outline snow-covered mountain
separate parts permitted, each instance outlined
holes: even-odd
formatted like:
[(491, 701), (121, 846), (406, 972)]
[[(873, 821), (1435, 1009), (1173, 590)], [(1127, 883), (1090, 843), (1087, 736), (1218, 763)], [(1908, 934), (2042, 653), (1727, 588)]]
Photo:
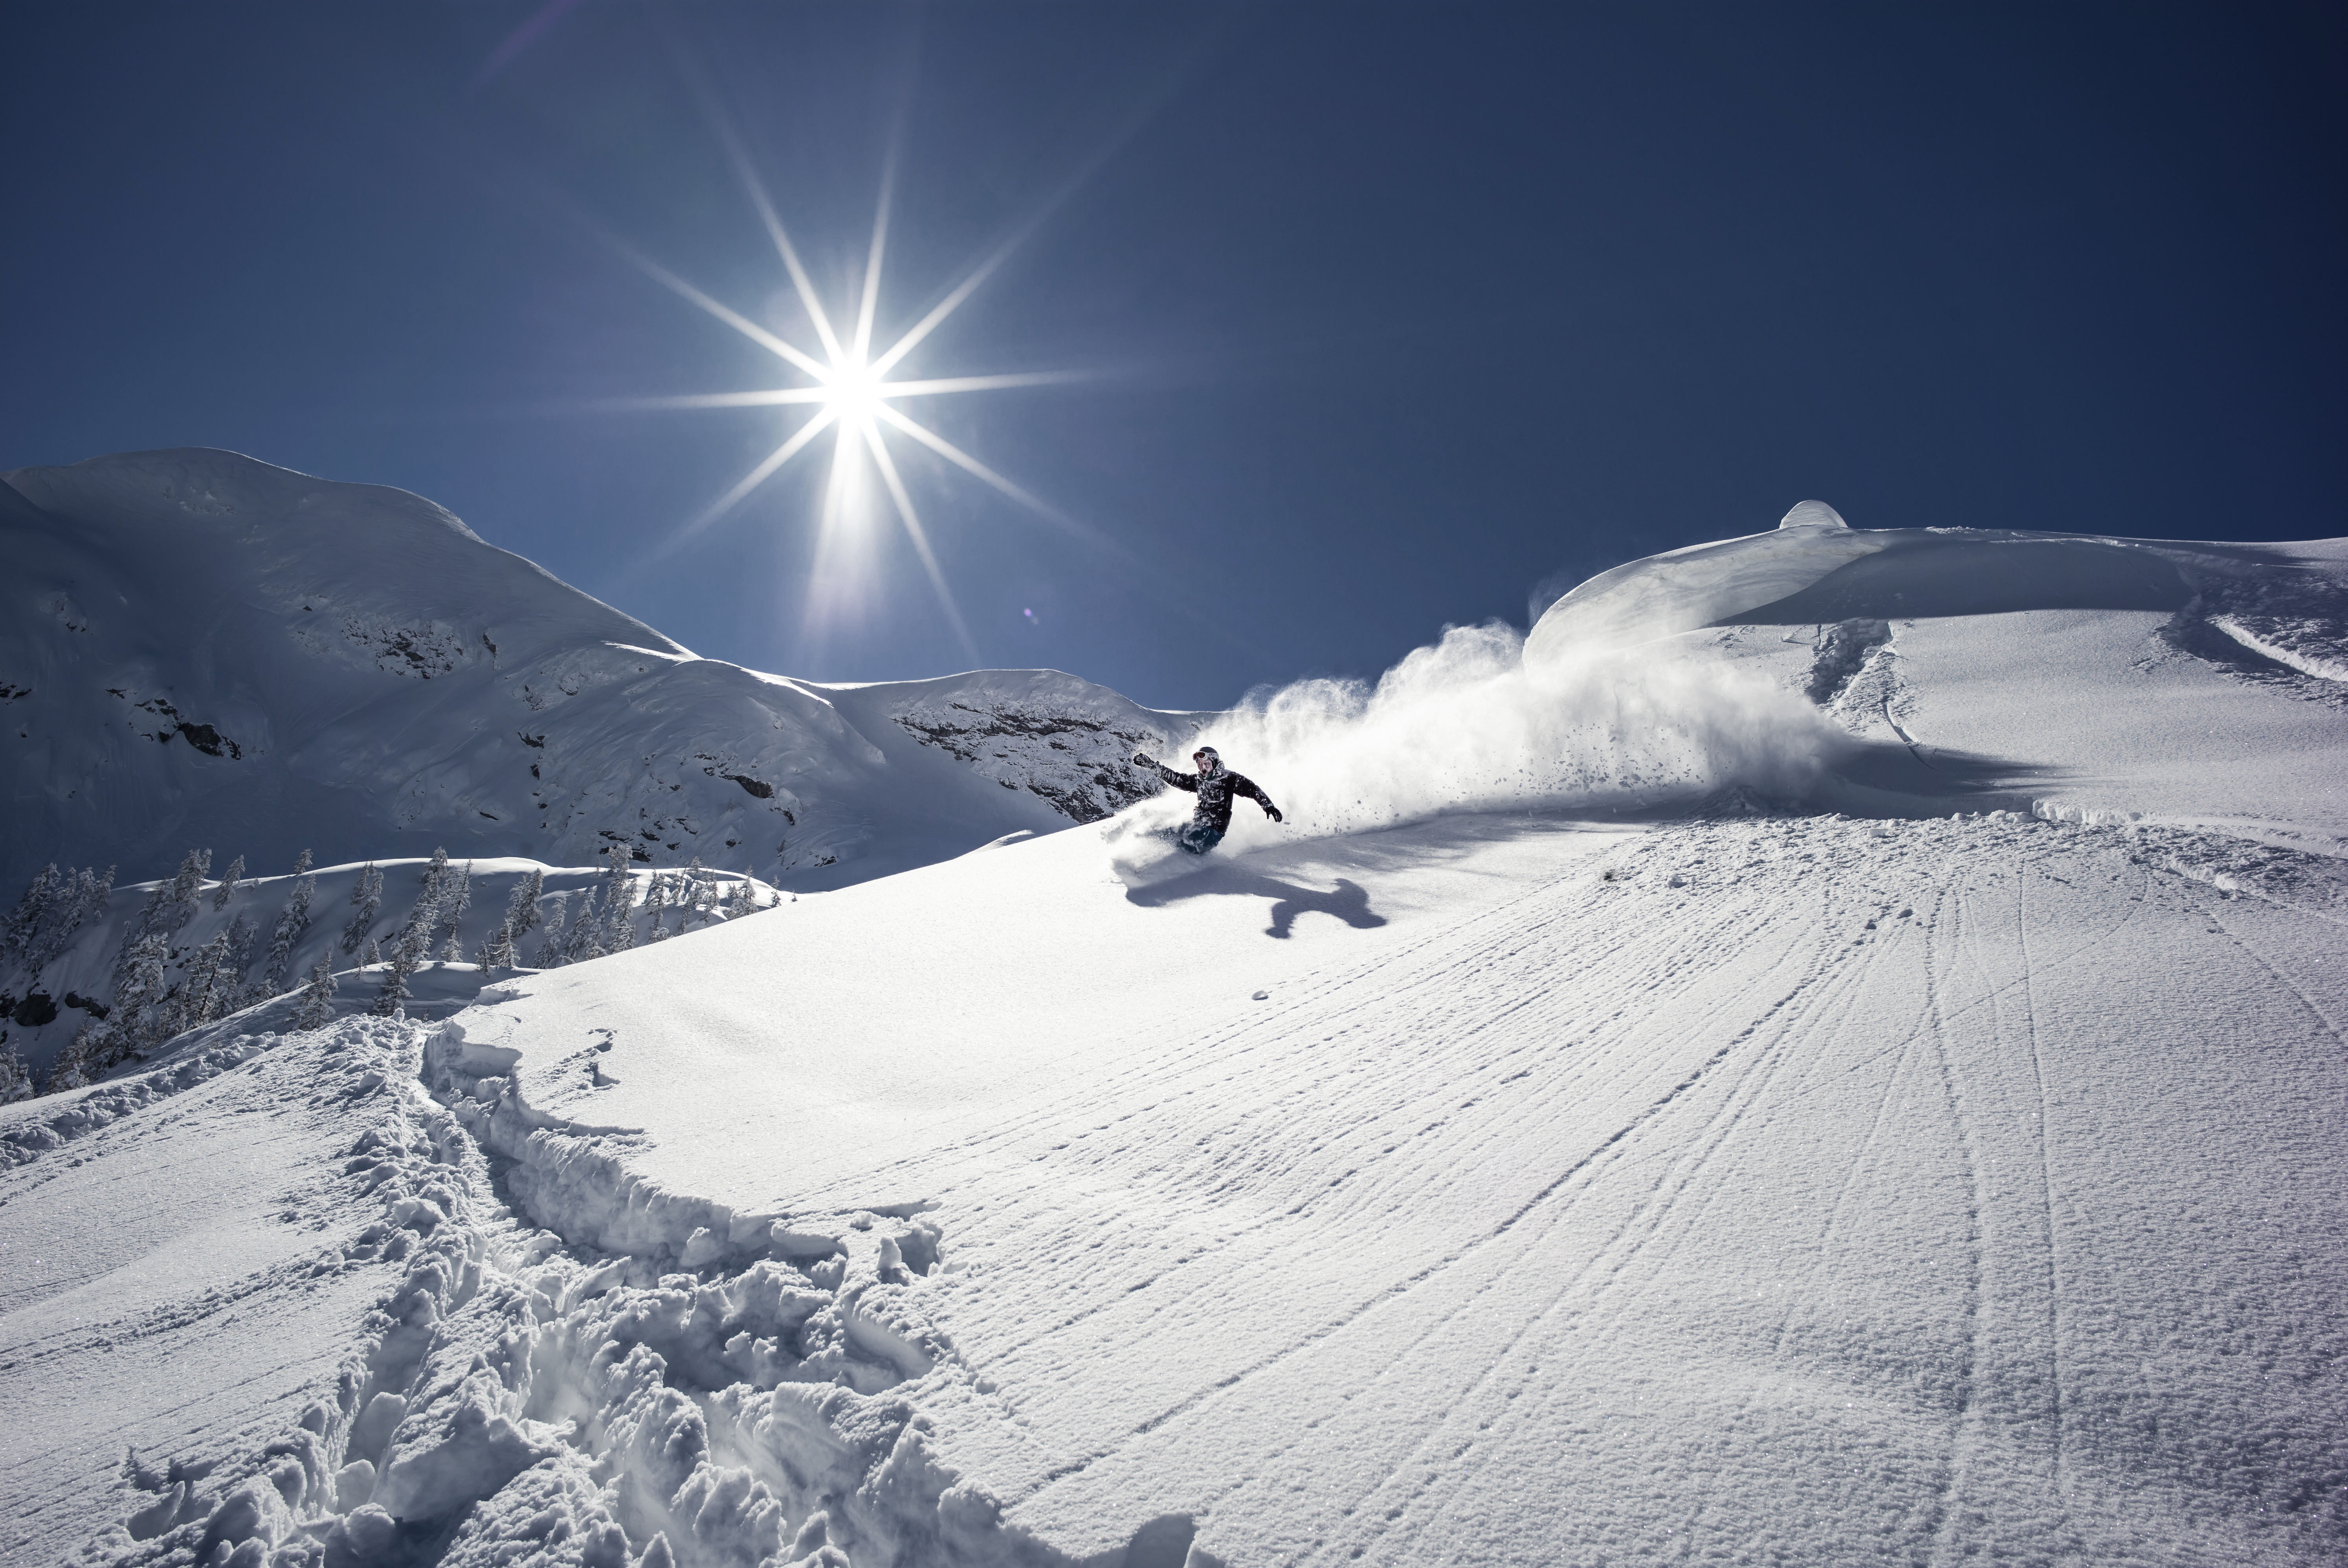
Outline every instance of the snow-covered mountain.
[(213, 1021), (122, 1079), (2, 1112), (0, 1279), (0, 1554), (29, 1563), (819, 1564), (824, 1568), (1269, 1568), (1269, 1564), (2333, 1563), (2348, 1553), (2348, 541), (2236, 548), (2024, 534), (1848, 530), (1809, 507), (1779, 530), (1623, 567), (1560, 601), (1530, 635), (1463, 628), (1365, 688), (1309, 682), (1214, 723), (1214, 738), (1286, 807), (1282, 826), (1244, 806), (1218, 856), (1195, 868), (1151, 850), (1177, 800), (1140, 800), (1098, 827), (1001, 845), (582, 965), (502, 978), (444, 1020), (361, 1018), (282, 1034), (253, 1016)]
[(400, 490), (319, 480), (224, 452), (179, 449), (11, 472), (1, 486), (0, 743), (6, 745), (8, 833), (0, 846), (0, 884), (17, 887), (43, 864), (116, 865), (125, 883), (168, 875), (190, 847), (278, 873), (306, 847), (324, 862), (449, 854), (592, 866), (616, 843), (653, 866), (701, 862), (797, 887), (831, 886), (927, 863), (1018, 831), (1044, 832), (1107, 816), (1150, 788), (1123, 763), (1133, 750), (1189, 733), (1191, 716), (1157, 712), (1058, 671), (988, 671), (908, 683), (824, 687), (705, 659), (479, 538), (446, 510)]

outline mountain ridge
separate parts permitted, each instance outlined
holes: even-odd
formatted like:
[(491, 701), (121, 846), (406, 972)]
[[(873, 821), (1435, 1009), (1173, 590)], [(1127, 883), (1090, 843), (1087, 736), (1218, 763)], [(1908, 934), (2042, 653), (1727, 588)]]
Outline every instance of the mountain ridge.
[(1004, 835), (1097, 819), (1148, 791), (1121, 767), (1129, 751), (1190, 733), (1200, 716), (1156, 712), (1063, 671), (978, 671), (920, 682), (829, 686), (711, 660), (482, 538), (446, 508), (400, 489), (319, 479), (232, 453), (195, 448), (118, 455), (0, 475), (0, 538), (18, 565), (0, 632), (0, 731), (13, 746), (7, 799), (16, 829), (0, 850), (0, 878), (21, 881), (44, 863), (119, 863), (125, 881), (163, 876), (191, 844), (281, 864), (306, 846), (329, 861), (410, 855), (522, 856), (551, 864), (592, 864), (618, 842), (648, 865), (705, 864), (803, 888), (838, 886), (935, 860)]

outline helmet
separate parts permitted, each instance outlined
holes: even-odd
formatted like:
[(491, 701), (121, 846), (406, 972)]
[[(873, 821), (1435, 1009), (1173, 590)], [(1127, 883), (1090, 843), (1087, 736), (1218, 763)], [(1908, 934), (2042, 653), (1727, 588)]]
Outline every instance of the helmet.
[(1200, 746), (1192, 754), (1192, 760), (1200, 764), (1203, 771), (1211, 773), (1220, 766), (1220, 754), (1213, 746)]

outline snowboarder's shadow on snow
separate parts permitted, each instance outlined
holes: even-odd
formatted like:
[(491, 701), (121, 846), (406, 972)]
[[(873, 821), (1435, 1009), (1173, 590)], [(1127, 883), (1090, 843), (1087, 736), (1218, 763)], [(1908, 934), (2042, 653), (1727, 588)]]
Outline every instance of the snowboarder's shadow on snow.
[(1309, 911), (1332, 915), (1355, 929), (1375, 928), (1388, 922), (1370, 907), (1368, 891), (1349, 878), (1337, 877), (1334, 890), (1324, 892), (1270, 876), (1219, 869), (1188, 876), (1174, 884), (1128, 889), (1128, 901), (1153, 908), (1188, 898), (1207, 895), (1256, 896), (1272, 899), (1265, 934), (1282, 940), (1290, 937), (1299, 916)]

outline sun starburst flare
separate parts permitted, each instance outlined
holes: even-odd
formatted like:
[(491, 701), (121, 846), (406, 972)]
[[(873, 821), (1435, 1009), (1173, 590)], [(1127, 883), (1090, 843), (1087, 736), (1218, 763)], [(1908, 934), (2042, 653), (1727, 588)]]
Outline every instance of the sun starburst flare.
[(843, 333), (826, 309), (769, 195), (732, 128), (719, 119), (713, 128), (771, 241), (819, 341), (811, 352), (736, 311), (613, 235), (603, 236), (615, 251), (652, 281), (772, 354), (807, 379), (803, 384), (762, 389), (607, 400), (603, 407), (699, 410), (805, 406), (808, 415), (744, 476), (670, 536), (657, 553), (674, 550), (743, 504), (757, 489), (828, 433), (831, 437), (831, 469), (819, 518), (819, 551), (829, 548), (846, 530), (865, 528), (872, 520), (869, 477), (877, 477), (926, 574), (944, 616), (974, 664), (979, 652), (888, 441), (891, 434), (908, 437), (1031, 511), (1097, 544), (1088, 529), (909, 415), (900, 405), (907, 400), (1062, 384), (1087, 378), (1085, 372), (1058, 371), (895, 378), (907, 356), (963, 305), (1004, 261), (1023, 233), (984, 258), (915, 323), (878, 353), (872, 346), (888, 236), (894, 168), (885, 172), (851, 326)]

